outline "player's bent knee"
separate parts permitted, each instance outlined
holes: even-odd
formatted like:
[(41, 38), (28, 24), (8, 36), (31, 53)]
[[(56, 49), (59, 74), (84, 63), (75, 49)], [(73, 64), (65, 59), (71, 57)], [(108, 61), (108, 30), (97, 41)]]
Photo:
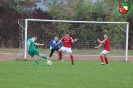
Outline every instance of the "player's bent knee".
[(42, 54), (40, 52), (39, 56), (42, 57)]
[(104, 57), (107, 58), (107, 54), (104, 54)]
[(103, 55), (103, 53), (100, 53), (99, 56)]
[(59, 49), (58, 52), (62, 52), (62, 49)]
[(69, 55), (72, 55), (72, 52), (69, 52)]

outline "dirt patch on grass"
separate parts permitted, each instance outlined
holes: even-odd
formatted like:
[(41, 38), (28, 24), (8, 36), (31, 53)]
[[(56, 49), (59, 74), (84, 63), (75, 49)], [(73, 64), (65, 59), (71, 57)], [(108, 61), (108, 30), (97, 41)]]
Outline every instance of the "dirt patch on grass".
[[(21, 53), (0, 53), (0, 61), (7, 60), (11, 60), (18, 59), (21, 58), (19, 59), (24, 59), (23, 56), (23, 54)], [(77, 60), (100, 60), (99, 56), (97, 55), (74, 55), (74, 59)], [(123, 60), (124, 62), (125, 58), (124, 56), (108, 56), (108, 59), (111, 60)], [(70, 58), (68, 54), (64, 54), (63, 57), (64, 60), (70, 60)], [(51, 60), (57, 60), (58, 59), (58, 55), (56, 54), (54, 54), (51, 58)], [(133, 56), (128, 56), (128, 61), (129, 61), (133, 62)], [(32, 60), (32, 59), (28, 54), (27, 56), (27, 60)], [(44, 59), (39, 58), (41, 57), (36, 56), (37, 59), (42, 60)], [(49, 56), (47, 53), (46, 56)]]

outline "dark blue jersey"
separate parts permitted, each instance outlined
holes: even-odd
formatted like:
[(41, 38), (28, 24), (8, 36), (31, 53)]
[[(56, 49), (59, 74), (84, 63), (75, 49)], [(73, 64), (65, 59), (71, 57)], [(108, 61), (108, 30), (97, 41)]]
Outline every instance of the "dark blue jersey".
[(53, 44), (59, 42), (61, 40), (54, 40), (54, 39), (50, 41), (49, 44), (52, 48), (53, 49), (57, 49), (63, 46), (63, 43), (57, 44), (59, 45)]

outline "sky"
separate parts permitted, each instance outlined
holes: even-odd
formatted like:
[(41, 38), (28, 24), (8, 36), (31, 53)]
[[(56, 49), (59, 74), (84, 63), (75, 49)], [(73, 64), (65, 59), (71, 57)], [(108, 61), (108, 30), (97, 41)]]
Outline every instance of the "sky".
[(37, 8), (40, 8), (45, 11), (47, 8), (47, 7), (43, 5), (43, 2), (39, 2), (41, 3), (37, 3)]
[[(42, 4), (44, 3), (42, 2), (38, 3), (37, 4), (37, 8), (40, 8), (44, 11), (48, 8)], [(97, 1), (98, 0), (92, 0), (93, 3)]]

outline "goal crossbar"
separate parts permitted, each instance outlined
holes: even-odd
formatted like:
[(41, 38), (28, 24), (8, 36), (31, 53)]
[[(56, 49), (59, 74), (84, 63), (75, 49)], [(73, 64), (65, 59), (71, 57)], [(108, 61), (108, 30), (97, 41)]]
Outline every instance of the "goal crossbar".
[(28, 25), (28, 21), (37, 21), (50, 22), (58, 22), (71, 23), (92, 23), (92, 24), (96, 23), (97, 25), (97, 23), (104, 24), (126, 24), (126, 54), (125, 52), (126, 59), (125, 60), (127, 63), (128, 59), (128, 41), (129, 27), (129, 22), (110, 22), (96, 21), (79, 21), (65, 20), (54, 20), (40, 19), (25, 19), (25, 44), (24, 57), (26, 60), (26, 53), (27, 49), (26, 49), (27, 35)]
[(79, 21), (65, 20), (54, 20), (40, 19), (25, 19), (28, 21), (39, 21), (52, 22), (59, 22), (72, 23), (103, 23), (108, 24), (106, 23), (115, 24), (127, 24), (129, 22), (109, 22), (95, 21)]

